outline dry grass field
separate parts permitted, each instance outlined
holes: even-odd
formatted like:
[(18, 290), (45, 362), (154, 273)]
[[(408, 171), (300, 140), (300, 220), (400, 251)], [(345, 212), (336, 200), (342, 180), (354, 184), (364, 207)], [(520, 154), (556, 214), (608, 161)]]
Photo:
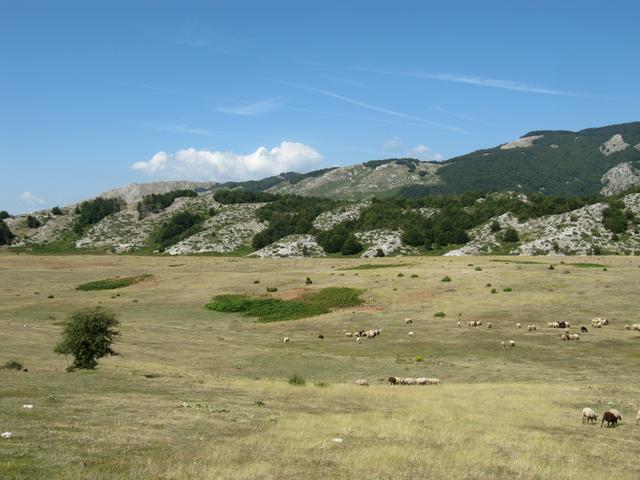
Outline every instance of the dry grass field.
[[(0, 365), (13, 358), (22, 362), (29, 372), (0, 370), (0, 432), (12, 431), (13, 439), (0, 439), (0, 479), (250, 479), (377, 478), (400, 479), (640, 479), (640, 426), (635, 427), (635, 415), (640, 405), (640, 332), (624, 330), (624, 324), (640, 323), (640, 257), (541, 258), (493, 257), (458, 258), (432, 257), (273, 260), (205, 257), (97, 256), (40, 256), (0, 254)], [(204, 306), (215, 294), (242, 293), (266, 295), (266, 287), (277, 287), (276, 298), (295, 299), (306, 291), (334, 286), (363, 288), (364, 305), (306, 319), (258, 324), (251, 318), (205, 310)], [(101, 305), (119, 313), (122, 334), (114, 348), (122, 355), (102, 360), (96, 371), (64, 372), (70, 360), (53, 352), (66, 317), (76, 309)], [(621, 410), (624, 421), (615, 429), (581, 424), (581, 409), (589, 405), (600, 414), (611, 406)], [(118, 290), (78, 291), (78, 284), (102, 279), (146, 275), (153, 276)], [(547, 322), (560, 320), (590, 327), (579, 341), (561, 341), (559, 330), (546, 327)], [(387, 376), (441, 377), (443, 386), (387, 386)], [(358, 343), (343, 332), (382, 327), (382, 335)], [(591, 317), (607, 317), (612, 324), (601, 329), (591, 329)], [(294, 372), (306, 379), (305, 386), (289, 385), (288, 379)], [(354, 385), (358, 377), (369, 380), (369, 389)], [(500, 342), (516, 341), (515, 348), (500, 349)], [(482, 327), (466, 327), (469, 320), (482, 320)], [(363, 264), (388, 268), (352, 269)], [(539, 328), (533, 333), (525, 328), (532, 322)]]

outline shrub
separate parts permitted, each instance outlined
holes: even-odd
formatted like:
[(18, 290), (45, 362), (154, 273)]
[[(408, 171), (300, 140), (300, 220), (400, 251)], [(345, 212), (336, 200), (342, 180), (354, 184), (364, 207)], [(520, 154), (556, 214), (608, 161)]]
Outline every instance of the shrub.
[(512, 290), (512, 288), (510, 287), (505, 287), (504, 289), (503, 287), (503, 292), (511, 292)]
[(115, 314), (108, 310), (99, 307), (92, 309), (81, 310), (72, 314), (64, 329), (62, 339), (55, 348), (55, 352), (61, 354), (70, 354), (75, 358), (70, 369), (95, 369), (98, 360), (106, 356), (113, 356), (118, 354), (111, 347), (115, 338), (119, 333), (118, 328), (120, 323)]
[(444, 312), (440, 311), (435, 313), (434, 312), (434, 317), (437, 317), (441, 318), (446, 316), (446, 314)]
[(11, 218), (11, 215), (5, 210), (1, 211), (0, 212), (0, 220), (5, 220), (3, 219)]
[(510, 243), (517, 242), (519, 241), (519, 237), (517, 231), (512, 227), (508, 227), (504, 232), (503, 236), (503, 240)]
[(278, 288), (276, 287), (266, 287), (266, 291), (269, 293), (273, 293), (278, 291)]
[(494, 220), (490, 226), (490, 228), (491, 232), (496, 233), (501, 230), (501, 228), (500, 223), (496, 220)]
[(0, 220), (0, 245), (6, 245), (10, 244), (10, 243), (15, 236), (14, 235), (4, 221)]
[(8, 361), (0, 368), (8, 370), (13, 370), (22, 371), (24, 367), (24, 366), (20, 361), (13, 359)]
[(477, 271), (482, 271), (482, 268), (478, 266), (477, 268), (476, 266), (474, 270)]
[(381, 248), (377, 248), (376, 250), (375, 257), (382, 258), (380, 257), (385, 257), (385, 253), (384, 252)]
[(404, 277), (404, 274), (403, 273), (399, 273), (398, 272), (397, 277)]
[(41, 226), (41, 222), (35, 217), (31, 215), (29, 215), (26, 220), (26, 224), (28, 228), (32, 228), (33, 229), (37, 228)]
[(423, 362), (423, 357), (419, 355), (418, 355), (415, 357), (415, 361), (418, 362)]
[(321, 388), (325, 388), (329, 386), (330, 385), (326, 382), (320, 381), (314, 384), (315, 386)]
[(63, 211), (57, 206), (56, 206), (52, 208), (51, 213), (54, 215), (58, 216), (63, 214)]
[(441, 279), (441, 282), (450, 282), (453, 280), (448, 276), (446, 276)]
[(549, 265), (548, 270), (553, 270), (555, 269), (554, 265), (550, 264), (552, 265)]
[(290, 376), (288, 381), (290, 385), (301, 386), (305, 385), (306, 383), (305, 379), (301, 376), (296, 373), (295, 373)]
[(306, 257), (310, 257), (311, 255), (310, 253), (307, 245), (304, 245), (302, 251), (303, 256)]
[(497, 289), (496, 288), (492, 288), (491, 290), (491, 294), (495, 294), (497, 293)]
[(490, 287), (493, 285), (490, 283), (486, 283), (485, 287), (486, 285), (486, 287)]
[(418, 274), (413, 274), (412, 273), (411, 278), (418, 278)]
[(306, 277), (305, 284), (308, 285), (312, 284), (313, 283), (311, 279), (309, 278), (311, 277)]
[(253, 283), (255, 284), (259, 284), (260, 282), (260, 280), (254, 280)]
[(356, 237), (352, 234), (347, 236), (347, 237), (340, 250), (342, 255), (353, 255), (358, 253), (363, 250), (362, 244), (357, 241)]

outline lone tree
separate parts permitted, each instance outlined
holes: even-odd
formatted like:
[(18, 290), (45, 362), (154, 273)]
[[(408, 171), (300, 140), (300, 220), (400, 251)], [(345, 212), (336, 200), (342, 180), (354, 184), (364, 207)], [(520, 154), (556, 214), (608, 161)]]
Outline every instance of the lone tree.
[(121, 335), (117, 329), (120, 324), (115, 313), (106, 309), (98, 307), (93, 309), (80, 310), (72, 314), (63, 332), (63, 338), (55, 348), (54, 352), (66, 355), (70, 354), (74, 357), (74, 361), (70, 369), (95, 369), (98, 360), (108, 355), (112, 356), (119, 355), (111, 347), (116, 336)]

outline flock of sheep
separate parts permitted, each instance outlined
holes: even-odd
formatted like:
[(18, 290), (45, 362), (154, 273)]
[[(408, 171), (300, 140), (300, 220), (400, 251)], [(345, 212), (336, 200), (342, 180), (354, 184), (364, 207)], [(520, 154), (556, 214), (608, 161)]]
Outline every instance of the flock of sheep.
[[(603, 413), (601, 424), (601, 429), (606, 420), (608, 427), (615, 427), (617, 423), (622, 421), (622, 417), (619, 411), (615, 409), (609, 409)], [(596, 423), (598, 418), (597, 413), (591, 408), (585, 407), (582, 412), (582, 423)], [(640, 422), (640, 410), (639, 410), (636, 417), (636, 427)]]

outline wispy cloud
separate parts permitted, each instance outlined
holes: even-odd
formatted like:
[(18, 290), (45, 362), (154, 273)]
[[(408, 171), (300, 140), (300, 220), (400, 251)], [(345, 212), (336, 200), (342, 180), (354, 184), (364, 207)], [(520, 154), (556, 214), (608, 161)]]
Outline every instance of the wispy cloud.
[(215, 131), (202, 128), (187, 126), (189, 125), (178, 123), (179, 124), (169, 123), (147, 122), (140, 122), (136, 123), (129, 123), (132, 127), (143, 128), (168, 133), (186, 134), (202, 136), (208, 137), (212, 137), (220, 132)]
[(244, 116), (256, 116), (266, 114), (280, 108), (282, 97), (275, 97), (270, 99), (238, 106), (230, 107), (216, 107), (217, 111), (228, 114)]
[(423, 73), (411, 71), (392, 71), (372, 68), (358, 67), (350, 67), (351, 69), (361, 71), (386, 75), (400, 76), (435, 80), (469, 84), (479, 86), (531, 93), (550, 95), (577, 97), (590, 97), (590, 95), (583, 93), (559, 90), (538, 86), (523, 82), (506, 79), (498, 79), (479, 76), (473, 76), (454, 73)]
[(366, 102), (351, 98), (326, 90), (313, 87), (285, 81), (279, 81), (281, 84), (309, 91), (329, 97), (366, 109), (420, 123), (424, 125), (428, 125), (462, 133), (468, 133), (463, 129), (458, 127), (435, 122), (418, 117), (371, 104)]
[(385, 141), (382, 147), (385, 150), (395, 150), (401, 147), (402, 146), (402, 142), (400, 138), (397, 136), (395, 136)]
[(415, 122), (405, 121), (399, 119), (381, 118), (358, 115), (353, 115), (319, 110), (292, 106), (285, 106), (284, 109), (301, 112), (330, 116), (334, 117), (377, 122), (395, 125), (399, 125), (419, 127), (424, 127), (424, 124)]
[(37, 196), (31, 192), (30, 191), (26, 191), (22, 193), (21, 193), (19, 197), (22, 201), (30, 205), (43, 205), (45, 202), (41, 197)]

